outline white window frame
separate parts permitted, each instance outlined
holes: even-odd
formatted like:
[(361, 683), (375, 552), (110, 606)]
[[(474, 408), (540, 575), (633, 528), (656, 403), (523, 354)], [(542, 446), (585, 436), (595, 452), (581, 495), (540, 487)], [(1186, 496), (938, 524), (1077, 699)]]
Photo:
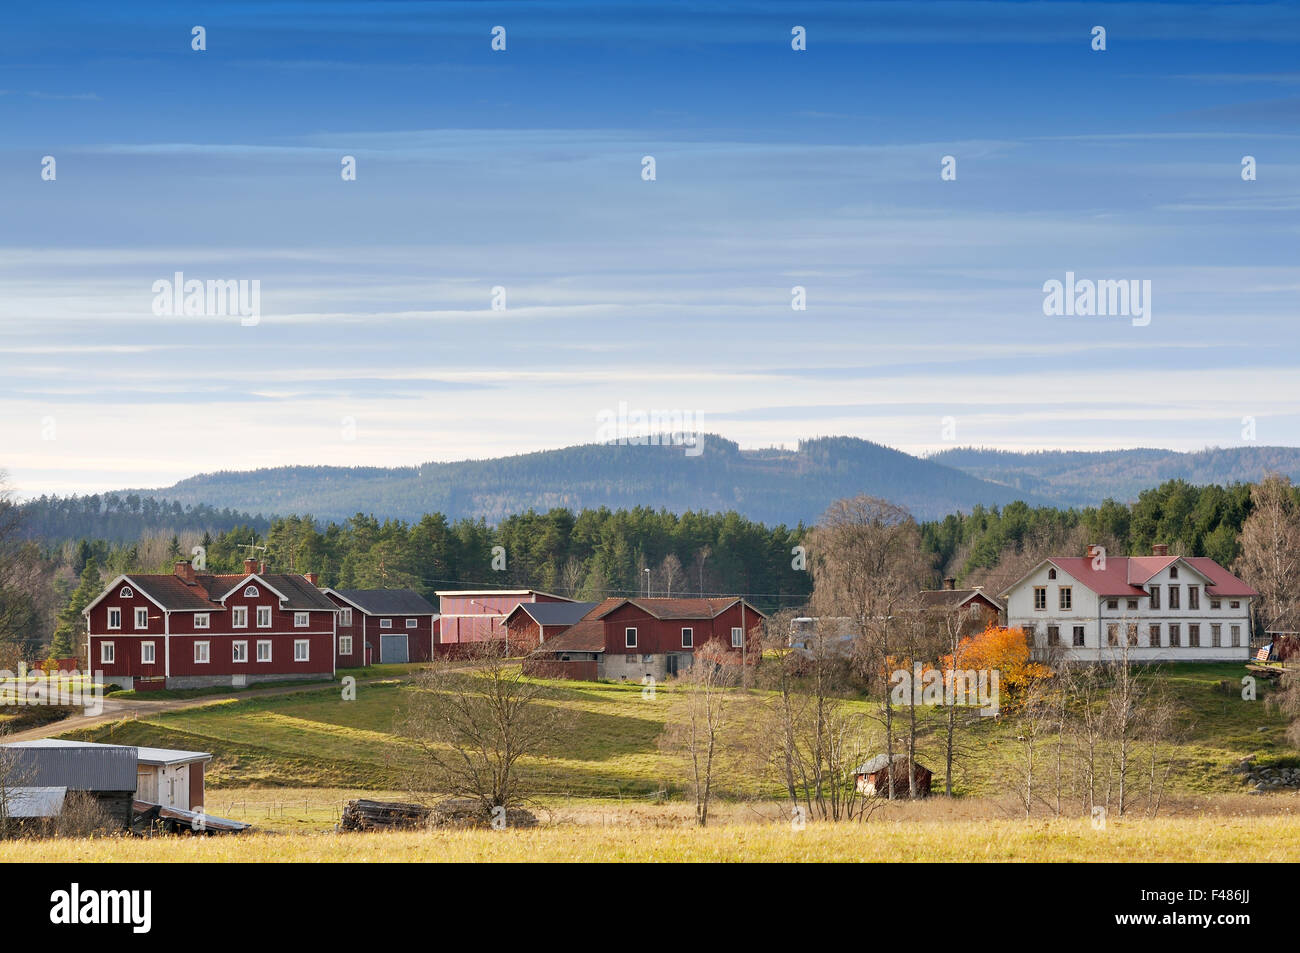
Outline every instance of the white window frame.
[[(273, 619), (272, 614), (271, 607), (267, 606), (257, 606), (256, 627), (261, 628), (271, 628)], [(266, 621), (263, 622), (264, 617)]]
[(244, 589), (243, 596), (246, 598), (259, 598), (260, 593), (257, 587), (253, 585), (249, 585)]
[(299, 628), (304, 628), (310, 626), (310, 613), (305, 611), (294, 611), (294, 627)]
[(1059, 587), (1058, 594), (1058, 603), (1060, 611), (1072, 611), (1072, 587), (1068, 586)]
[(638, 644), (638, 631), (636, 627), (625, 627), (625, 648), (636, 648)]
[[(272, 640), (258, 640), (256, 644), (256, 662), (271, 662), (273, 658)], [(265, 657), (263, 657), (263, 648), (265, 648)]]
[(681, 648), (693, 648), (693, 627), (682, 627), (681, 632)]
[(130, 586), (123, 586), (119, 592), (119, 597), (125, 599), (129, 599), (134, 597), (134, 592)]
[(156, 653), (155, 642), (151, 641), (143, 641), (140, 643), (141, 651), (141, 664), (156, 664)]
[(734, 649), (743, 647), (744, 641), (744, 631), (742, 627), (734, 625), (731, 629), (731, 645)]
[(1046, 611), (1047, 607), (1047, 587), (1043, 586), (1037, 586), (1033, 588), (1033, 607), (1035, 611)]
[(342, 608), (340, 612), (339, 622), (340, 626), (350, 627), (352, 624), (352, 608)]
[(379, 627), (382, 629), (392, 629), (392, 618), (381, 618), (379, 621)]
[[(310, 640), (306, 639), (296, 639), (294, 642), (294, 653), (293, 662), (305, 662), (310, 661)], [(301, 656), (299, 651), (301, 647), (302, 651)]]
[(248, 659), (248, 644), (247, 640), (237, 640), (232, 642), (232, 663), (247, 663)]
[(408, 629), (414, 629), (418, 627), (418, 618), (410, 618), (408, 617), (405, 621), (405, 627)]
[[(136, 607), (134, 615), (134, 630), (147, 630), (148, 626), (148, 611), (147, 607)], [(141, 621), (143, 617), (143, 625)]]
[(195, 613), (193, 617), (194, 629), (211, 629), (210, 613)]
[(120, 630), (122, 627), (122, 611), (120, 607), (109, 607), (107, 611), (107, 628), (111, 630)]
[(194, 649), (194, 664), (209, 664), (211, 657), (211, 643), (205, 640), (203, 641), (196, 641), (193, 643)]
[(232, 628), (248, 628), (248, 606), (237, 606), (231, 608), (231, 620)]
[(115, 643), (112, 641), (100, 641), (101, 648), (100, 661), (101, 664), (115, 664)]
[(345, 636), (339, 636), (339, 655), (352, 655), (353, 638), (350, 634)]

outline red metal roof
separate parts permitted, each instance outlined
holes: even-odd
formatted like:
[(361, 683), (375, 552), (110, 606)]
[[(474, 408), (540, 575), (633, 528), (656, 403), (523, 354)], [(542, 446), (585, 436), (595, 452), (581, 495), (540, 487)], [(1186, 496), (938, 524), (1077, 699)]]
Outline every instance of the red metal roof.
[(1184, 557), (1145, 556), (1141, 557), (1107, 557), (1104, 570), (1094, 569), (1092, 557), (1052, 557), (1048, 561), (1099, 595), (1107, 597), (1143, 597), (1149, 595), (1144, 586), (1149, 580), (1172, 564), (1181, 561), (1210, 581), (1206, 588), (1206, 594), (1213, 597), (1255, 597), (1259, 594), (1240, 579), (1209, 557)]
[(1212, 584), (1206, 591), (1208, 595), (1227, 597), (1237, 596), (1246, 597), (1256, 597), (1260, 594), (1247, 584), (1209, 557), (1187, 557), (1183, 560), (1211, 580)]

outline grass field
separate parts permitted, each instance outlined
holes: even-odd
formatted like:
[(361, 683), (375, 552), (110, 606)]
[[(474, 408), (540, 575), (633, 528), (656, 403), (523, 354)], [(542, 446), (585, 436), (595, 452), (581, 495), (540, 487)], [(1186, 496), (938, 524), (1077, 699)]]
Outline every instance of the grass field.
[(103, 838), (86, 840), (15, 841), (0, 843), (0, 862), (308, 862), (435, 861), (468, 862), (519, 861), (584, 862), (633, 861), (818, 861), (933, 861), (954, 863), (1035, 861), (1202, 862), (1278, 862), (1294, 860), (1300, 845), (1300, 818), (1293, 816), (1178, 818), (1113, 822), (1100, 831), (1081, 819), (1038, 821), (871, 822), (867, 824), (810, 824), (800, 831), (785, 823), (727, 823), (702, 830), (688, 826), (668, 828), (552, 826), (529, 830), (290, 835), (260, 833), (234, 837)]
[[(405, 770), (418, 755), (412, 745), (397, 733), (396, 724), (412, 686), (402, 681), (378, 681), (358, 685), (356, 701), (343, 701), (337, 687), (285, 695), (236, 699), (94, 728), (71, 735), (87, 740), (205, 750), (215, 755), (207, 780), (209, 791), (253, 786), (387, 791), (402, 790)], [(659, 791), (681, 792), (681, 768), (660, 750), (659, 741), (674, 694), (672, 686), (661, 686), (651, 699), (643, 696), (640, 685), (551, 681), (545, 703), (569, 710), (574, 722), (564, 738), (543, 756), (524, 761), (523, 771), (545, 794), (576, 797), (643, 797)], [(1284, 742), (1284, 720), (1261, 701), (1243, 701), (1236, 687), (1225, 693), (1219, 683), (1238, 686), (1244, 670), (1240, 665), (1170, 665), (1165, 672), (1170, 690), (1186, 710), (1184, 737), (1170, 750), (1179, 764), (1170, 781), (1174, 794), (1239, 792), (1242, 782), (1227, 769), (1247, 755), (1256, 755), (1261, 764), (1295, 762), (1297, 753)], [(954, 776), (956, 790), (963, 795), (995, 794), (1005, 761), (1014, 756), (1013, 729), (1004, 719), (974, 718), (966, 730), (968, 753)], [(743, 769), (723, 780), (723, 788), (733, 796), (775, 796), (778, 792), (772, 781), (744, 776)], [(925, 725), (920, 760), (936, 768), (942, 763), (937, 710), (922, 709)], [(763, 704), (763, 693), (752, 693), (743, 704)], [(865, 715), (873, 706), (859, 702)]]

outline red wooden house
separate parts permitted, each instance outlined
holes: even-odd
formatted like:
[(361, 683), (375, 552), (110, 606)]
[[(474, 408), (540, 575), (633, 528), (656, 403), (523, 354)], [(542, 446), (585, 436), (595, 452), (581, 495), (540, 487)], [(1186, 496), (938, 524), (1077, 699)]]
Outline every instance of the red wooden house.
[(439, 603), (439, 631), (435, 651), (439, 655), (456, 653), (457, 645), (507, 639), (506, 619), (522, 603), (570, 603), (574, 601), (564, 597), (529, 589), (519, 590), (460, 590), (438, 591)]
[(188, 561), (177, 562), (173, 574), (124, 574), (113, 580), (83, 612), (87, 621), (87, 670), (125, 688), (182, 688), (245, 684), (269, 680), (325, 678), (334, 675), (336, 606), (305, 575), (263, 572), (255, 560), (246, 560), (243, 574), (198, 574)]
[(339, 609), (338, 632), (338, 667), (354, 667), (377, 663), (422, 662), (431, 660), (439, 625), (438, 610), (415, 591), (407, 589), (335, 589), (322, 590)]
[(709, 643), (720, 644), (746, 664), (757, 663), (761, 655), (760, 630), (765, 615), (739, 597), (616, 599), (605, 599), (568, 630), (548, 639), (528, 658), (527, 669), (530, 673), (554, 677), (643, 681), (647, 676), (659, 680), (678, 674), (692, 663), (696, 650)]

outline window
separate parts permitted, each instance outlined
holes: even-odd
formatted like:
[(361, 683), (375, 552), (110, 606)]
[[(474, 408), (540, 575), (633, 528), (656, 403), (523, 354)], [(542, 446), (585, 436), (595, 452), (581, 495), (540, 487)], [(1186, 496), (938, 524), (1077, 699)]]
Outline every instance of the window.
[(271, 627), (272, 619), (271, 607), (267, 606), (259, 606), (257, 609), (256, 623), (258, 628), (267, 628)]
[(351, 636), (339, 636), (339, 654), (344, 655), (351, 655), (353, 650), (352, 651), (353, 637)]
[(1045, 610), (1047, 603), (1046, 587), (1034, 587), (1034, 610)]
[(1171, 566), (1169, 572), (1169, 579), (1178, 579), (1178, 570), (1177, 566)]
[(248, 661), (248, 656), (247, 649), (248, 645), (247, 641), (232, 641), (232, 661), (236, 663), (244, 663)]
[(1161, 606), (1160, 593), (1160, 586), (1153, 585), (1148, 588), (1149, 594), (1149, 607), (1153, 610), (1159, 610)]
[(1210, 610), (1218, 610), (1221, 608), (1221, 604), (1220, 600), (1212, 599), (1210, 602)]
[(689, 627), (683, 627), (681, 630), (681, 647), (686, 648), (693, 648), (693, 628)]
[(119, 597), (125, 599), (133, 598), (134, 594), (132, 588), (129, 586), (123, 586), (119, 592)]
[(345, 608), (340, 610), (339, 623), (341, 626), (348, 627), (352, 626), (352, 612), (351, 608)]
[(381, 629), (392, 629), (392, 619), (384, 618), (386, 619), (380, 619), (379, 623)]
[(135, 609), (134, 623), (135, 629), (146, 629), (148, 626), (148, 612), (147, 608), (141, 607)]
[(1055, 568), (1049, 568), (1048, 573), (1048, 580), (1057, 580), (1057, 572)]
[(257, 643), (257, 662), (268, 662), (272, 661), (272, 642), (269, 640), (259, 640)]
[(1232, 609), (1240, 609), (1240, 602), (1235, 600), (1234, 601), (1230, 601), (1229, 606)]
[(1238, 625), (1232, 625), (1230, 628), (1232, 639), (1232, 643), (1233, 647), (1242, 647), (1243, 644), (1241, 640), (1241, 627)]
[(1215, 648), (1222, 647), (1221, 628), (1223, 627), (1219, 624), (1211, 624), (1211, 646)]
[(1176, 623), (1169, 623), (1169, 647), (1179, 647), (1181, 644), (1180, 625)]
[(1110, 610), (1114, 610), (1118, 609), (1118, 599), (1109, 599), (1107, 602), (1107, 608)]
[(731, 627), (731, 646), (734, 648), (738, 648), (742, 647), (744, 642), (743, 631), (742, 627)]
[(210, 629), (210, 613), (195, 613), (193, 618), (194, 620), (194, 629)]
[(1129, 647), (1138, 647), (1139, 627), (1137, 623), (1128, 623), (1126, 629), (1127, 642)]
[(1085, 630), (1084, 626), (1073, 626), (1073, 645), (1076, 647), (1083, 647), (1085, 644)]
[(233, 628), (246, 628), (248, 624), (248, 611), (247, 607), (242, 606), (232, 608), (232, 613), (231, 618)]
[(305, 639), (299, 639), (294, 641), (294, 662), (300, 662), (309, 661), (309, 641)]
[(1180, 608), (1180, 587), (1176, 585), (1172, 585), (1168, 587), (1168, 606), (1170, 610), (1176, 610)]
[(412, 629), (417, 628), (418, 624), (418, 618), (407, 618), (405, 621), (405, 625), (407, 629)]
[(1135, 599), (1130, 599), (1126, 601), (1126, 606), (1127, 610), (1138, 610), (1138, 601)]
[(310, 614), (307, 612), (294, 612), (294, 627), (308, 627), (310, 620)]
[(245, 588), (243, 595), (247, 598), (258, 598), (260, 594), (258, 589), (255, 585), (250, 585)]
[(1056, 625), (1049, 625), (1047, 628), (1047, 642), (1048, 646), (1058, 646), (1060, 643), (1060, 628)]
[(1161, 643), (1161, 627), (1159, 623), (1149, 625), (1149, 632), (1148, 647), (1159, 647)]
[(1199, 601), (1200, 587), (1196, 585), (1189, 585), (1188, 590), (1188, 606), (1189, 610), (1199, 610)]
[(121, 625), (122, 613), (120, 608), (109, 608), (107, 615), (107, 627), (110, 629), (120, 629)]
[(1188, 625), (1188, 647), (1200, 647), (1200, 625), (1193, 623)]
[(1118, 646), (1119, 625), (1116, 623), (1109, 623), (1107, 627), (1107, 638), (1108, 646), (1113, 647)]
[(1072, 609), (1072, 587), (1061, 587), (1059, 591), (1059, 608), (1063, 611), (1068, 611)]
[(625, 647), (637, 647), (637, 629), (633, 627), (627, 627), (625, 630)]
[(194, 643), (194, 663), (199, 664), (208, 663), (210, 659), (210, 643), (206, 641), (199, 641)]
[(1037, 644), (1036, 639), (1036, 625), (1031, 624), (1022, 626), (1021, 628), (1025, 635), (1027, 641), (1031, 644)]
[(100, 642), (101, 648), (101, 663), (106, 664), (112, 664), (115, 660), (115, 645), (112, 641)]
[(155, 642), (141, 642), (141, 664), (155, 664)]

